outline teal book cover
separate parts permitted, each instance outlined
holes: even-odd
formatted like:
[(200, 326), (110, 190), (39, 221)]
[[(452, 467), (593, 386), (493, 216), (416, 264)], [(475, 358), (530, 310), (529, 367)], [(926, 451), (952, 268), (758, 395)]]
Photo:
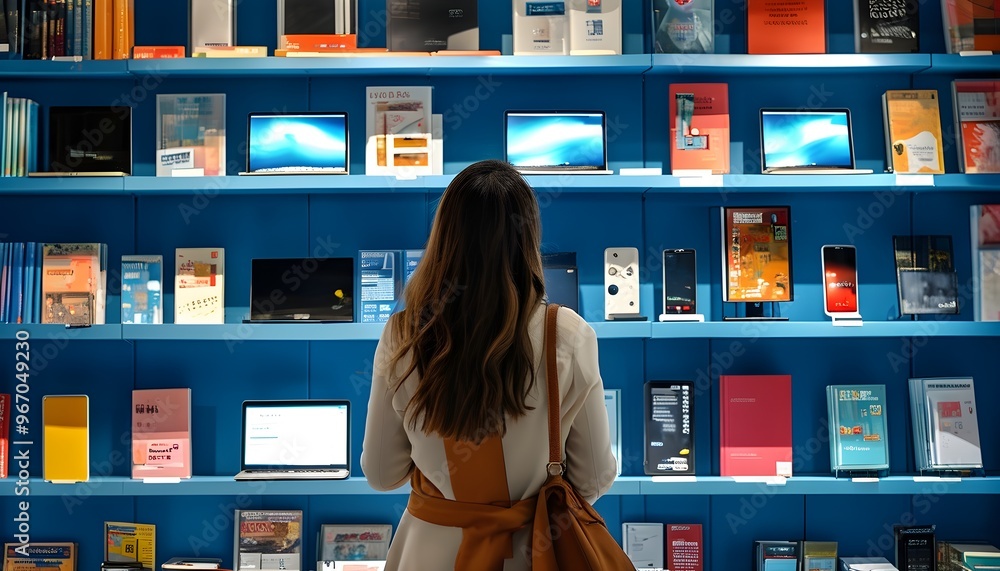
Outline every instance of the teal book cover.
[(884, 385), (840, 385), (831, 387), (827, 397), (835, 400), (830, 407), (834, 417), (830, 419), (833, 436), (831, 443), (834, 449), (832, 470), (836, 471), (845, 470), (885, 470), (889, 468), (886, 413), (886, 393)]

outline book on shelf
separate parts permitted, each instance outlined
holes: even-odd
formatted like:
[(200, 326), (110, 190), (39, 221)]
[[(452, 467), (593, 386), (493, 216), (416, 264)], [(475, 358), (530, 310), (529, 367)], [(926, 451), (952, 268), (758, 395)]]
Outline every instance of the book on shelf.
[(840, 557), (840, 571), (898, 571), (895, 566), (883, 557)]
[(19, 243), (0, 243), (0, 323), (23, 324), (39, 322), (38, 302), (38, 293), (40, 289), (39, 244), (33, 242)]
[(89, 480), (89, 399), (87, 395), (44, 395), (42, 401), (42, 462), (43, 480), (61, 483), (85, 482)]
[(188, 0), (188, 51), (193, 54), (197, 47), (224, 47), (236, 45), (237, 8), (239, 0)]
[(101, 324), (105, 323), (107, 245), (99, 243), (61, 243), (57, 244), (44, 244), (42, 248), (42, 269), (41, 296), (43, 301), (42, 314), (42, 323), (54, 323), (72, 325), (84, 325)]
[(303, 512), (299, 510), (246, 510), (236, 509), (234, 518), (235, 528), (233, 565), (234, 571), (272, 569), (278, 569), (288, 571), (302, 571)]
[(695, 471), (694, 408), (695, 389), (693, 381), (650, 381), (644, 384), (644, 411), (643, 415), (644, 437), (644, 472), (648, 475), (693, 475)]
[(892, 237), (897, 281), (897, 290), (901, 315), (940, 314), (959, 314), (958, 293), (958, 278), (954, 266), (954, 258), (951, 235), (905, 235)]
[(415, 51), (432, 52), (442, 50), (476, 50), (480, 49), (478, 6), (477, 0), (462, 0), (413, 2), (409, 0), (387, 0), (386, 44), (390, 52), (404, 52)]
[(175, 253), (176, 257), (174, 291), (174, 324), (221, 324), (225, 322), (225, 286), (224, 282), (225, 250), (221, 248), (177, 248)]
[(747, 20), (747, 54), (823, 54), (827, 52), (827, 42), (825, 6), (825, 0), (747, 0), (746, 6)]
[(377, 562), (386, 560), (392, 536), (392, 525), (386, 524), (355, 525), (351, 524), (322, 524), (318, 533), (318, 568), (322, 568), (322, 562), (335, 562), (340, 565), (349, 562)]
[(152, 524), (125, 522), (112, 522), (104, 522), (104, 560), (108, 562), (139, 562), (146, 569), (155, 570), (155, 552), (156, 526)]
[(668, 108), (670, 125), (669, 140), (671, 172), (675, 174), (682, 174), (686, 171), (703, 172), (710, 171), (714, 174), (730, 173), (730, 123), (728, 99), (728, 83), (696, 83), (691, 84), (670, 84), (668, 95)]
[(16, 543), (4, 543), (3, 571), (77, 571), (78, 545), (72, 542), (32, 542), (28, 544)]
[(837, 559), (838, 543), (827, 541), (802, 541), (800, 552), (801, 566), (800, 571), (837, 571)]
[(952, 85), (956, 129), (958, 129), (959, 149), (959, 166), (962, 172), (969, 174), (990, 173), (1000, 173), (1000, 114), (1000, 80), (953, 80)]
[(935, 525), (908, 526), (896, 523), (893, 527), (895, 558), (895, 567), (900, 571), (936, 571), (937, 551), (935, 539)]
[(889, 457), (887, 436), (886, 385), (832, 385), (827, 387), (827, 400), (829, 421), (831, 468), (834, 473), (858, 471), (884, 471), (889, 469)]
[(403, 287), (402, 250), (363, 250), (358, 252), (358, 282), (356, 286), (358, 291), (356, 312), (361, 323), (387, 323), (401, 297)]
[(901, 173), (941, 174), (945, 173), (943, 152), (944, 142), (942, 133), (938, 94), (937, 90), (888, 90), (882, 96), (883, 121), (887, 161), (886, 166), (890, 172)]
[(31, 172), (37, 171), (39, 162), (38, 149), (40, 141), (39, 136), (39, 106), (37, 102), (26, 98), (8, 96), (8, 92), (0, 92), (0, 176), (25, 176)]
[(799, 541), (755, 541), (755, 547), (756, 571), (797, 571), (800, 547)]
[(222, 559), (218, 558), (182, 557), (174, 557), (169, 559), (161, 565), (161, 569), (185, 571), (220, 569), (222, 565)]
[(981, 469), (983, 465), (974, 382), (972, 377), (943, 377), (939, 378), (909, 378), (909, 387), (916, 467), (920, 471), (941, 471)]
[(569, 55), (569, 22), (566, 1), (540, 2), (529, 0), (513, 0), (513, 55)]
[(248, 58), (267, 57), (268, 53), (267, 46), (199, 46), (193, 48), (192, 57), (197, 58)]
[(937, 541), (937, 571), (981, 571), (1000, 569), (1000, 549), (990, 544), (983, 542), (961, 541)]
[(569, 55), (620, 55), (622, 51), (622, 0), (566, 0), (569, 16)]
[(1000, 52), (1000, 30), (995, 26), (1000, 17), (1000, 4), (988, 1), (966, 0), (943, 0), (941, 6), (946, 52), (950, 54), (957, 54), (965, 52), (993, 53)]
[(192, 474), (191, 451), (191, 388), (174, 388), (170, 389), (136, 389), (132, 391), (132, 478), (190, 478)]
[[(277, 0), (277, 31), (279, 48), (286, 48), (286, 42), (303, 44), (317, 42), (328, 44), (342, 44), (356, 46), (357, 18), (357, 0), (325, 0), (321, 2), (306, 0)], [(300, 47), (290, 49), (305, 49)]]
[(710, 0), (653, 0), (653, 53), (714, 53), (715, 20), (714, 15), (714, 2)]
[(335, 34), (315, 33), (289, 33), (279, 34), (277, 49), (288, 51), (303, 52), (318, 52), (329, 51), (333, 52), (348, 51), (357, 49), (357, 35), (350, 33)]
[(432, 88), (428, 86), (407, 87), (368, 87), (366, 91), (366, 175), (433, 175), (432, 144), (432, 121), (431, 112)]
[(8, 460), (10, 445), (10, 434), (11, 416), (12, 394), (0, 394), (0, 479), (7, 478), (8, 474)]
[(623, 522), (622, 527), (622, 538), (623, 550), (636, 569), (640, 571), (649, 570), (664, 570), (664, 524), (649, 522)]
[(621, 429), (621, 389), (604, 389), (604, 400), (606, 409), (608, 416), (611, 448), (616, 459), (617, 469), (617, 475), (621, 475), (623, 462), (621, 440), (620, 441)]
[(122, 255), (121, 301), (121, 324), (163, 324), (163, 259), (161, 255)]
[(186, 57), (186, 46), (133, 46), (132, 59), (174, 59)]
[(112, 59), (118, 59), (125, 60), (129, 58), (135, 43), (135, 9), (134, 0), (112, 0), (111, 4), (113, 12)]
[(666, 549), (667, 555), (666, 568), (672, 571), (703, 571), (704, 565), (704, 541), (702, 524), (666, 524)]
[(720, 375), (720, 476), (735, 476), (790, 477), (792, 473), (792, 394), (791, 375)]
[(919, 51), (920, 29), (919, 21), (920, 13), (920, 3), (916, 0), (853, 0), (855, 52), (860, 53), (911, 53)]
[(194, 169), (206, 176), (220, 176), (226, 174), (226, 94), (156, 94), (156, 176), (176, 176), (175, 170), (183, 169), (189, 173)]
[(1000, 321), (1000, 204), (971, 205), (970, 227), (972, 251), (974, 319), (978, 321)]

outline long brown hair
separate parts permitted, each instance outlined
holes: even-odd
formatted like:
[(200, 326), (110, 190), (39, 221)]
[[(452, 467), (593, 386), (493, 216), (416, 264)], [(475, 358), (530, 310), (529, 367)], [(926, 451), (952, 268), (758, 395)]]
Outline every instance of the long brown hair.
[(478, 442), (488, 436), (504, 435), (507, 417), (516, 418), (530, 410), (524, 399), (535, 382), (534, 357), (528, 330), (529, 319), (545, 297), (540, 250), (541, 229), (539, 207), (533, 191), (521, 175), (505, 162), (490, 160), (473, 163), (456, 176), (443, 193), (424, 253), (404, 293), (405, 308), (393, 316), (392, 325), (396, 350), (390, 361), (391, 372), (407, 354), (413, 355), (409, 367), (397, 378), (400, 382), (416, 370), (420, 380), (407, 408), (411, 429), (418, 427), (427, 434), (436, 433), (442, 437)]

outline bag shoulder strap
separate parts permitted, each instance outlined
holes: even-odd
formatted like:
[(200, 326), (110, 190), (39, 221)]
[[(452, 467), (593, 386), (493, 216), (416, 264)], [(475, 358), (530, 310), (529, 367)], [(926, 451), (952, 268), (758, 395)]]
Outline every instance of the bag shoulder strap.
[(546, 374), (548, 398), (548, 418), (549, 458), (547, 466), (547, 470), (550, 475), (561, 475), (564, 470), (561, 457), (560, 428), (560, 408), (556, 354), (557, 316), (559, 304), (548, 304), (546, 311), (545, 331)]

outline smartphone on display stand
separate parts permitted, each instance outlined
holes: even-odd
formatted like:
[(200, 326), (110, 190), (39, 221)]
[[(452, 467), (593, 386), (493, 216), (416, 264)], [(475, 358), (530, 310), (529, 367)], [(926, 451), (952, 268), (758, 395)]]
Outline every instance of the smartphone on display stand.
[(845, 324), (860, 325), (862, 318), (859, 308), (857, 257), (856, 247), (848, 245), (824, 245), (821, 249), (822, 264), (824, 313), (832, 318), (835, 324)]
[(663, 310), (660, 316), (659, 321), (704, 321), (704, 316), (697, 313), (697, 292), (696, 253), (694, 249), (665, 249), (662, 253), (662, 304)]

